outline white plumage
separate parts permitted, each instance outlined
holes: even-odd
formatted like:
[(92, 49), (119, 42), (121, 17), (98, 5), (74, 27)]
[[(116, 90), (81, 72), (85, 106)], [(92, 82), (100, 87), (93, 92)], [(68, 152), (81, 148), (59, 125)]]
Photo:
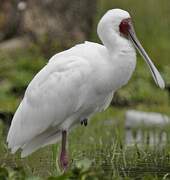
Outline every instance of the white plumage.
[[(125, 11), (118, 9), (108, 11), (100, 21), (98, 25), (98, 34), (104, 45), (96, 44), (98, 43), (87, 42), (77, 45), (70, 49), (57, 54), (52, 57), (49, 62), (33, 79), (30, 83), (25, 93), (25, 95), (14, 116), (12, 122), (7, 139), (8, 145), (14, 154), (20, 147), (22, 150), (22, 157), (28, 155), (36, 150), (49, 144), (56, 143), (60, 138), (61, 132), (63, 129), (68, 130), (76, 124), (80, 123), (81, 119), (90, 117), (95, 113), (106, 109), (109, 105), (115, 91), (128, 82), (135, 68), (136, 62), (136, 52), (130, 39), (120, 35), (119, 26), (123, 19), (130, 18), (130, 15)], [(158, 86), (162, 86), (159, 82), (164, 81), (159, 79)], [(157, 71), (155, 77), (158, 79)]]

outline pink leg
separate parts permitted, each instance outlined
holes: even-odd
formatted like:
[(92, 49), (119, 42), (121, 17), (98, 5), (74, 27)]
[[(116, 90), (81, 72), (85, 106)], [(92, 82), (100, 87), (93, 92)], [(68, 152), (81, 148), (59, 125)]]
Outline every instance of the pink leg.
[(65, 172), (67, 170), (69, 162), (69, 158), (66, 150), (66, 146), (67, 138), (66, 140), (67, 136), (67, 132), (68, 131), (64, 130), (62, 132), (62, 143), (60, 156), (59, 161), (61, 167)]

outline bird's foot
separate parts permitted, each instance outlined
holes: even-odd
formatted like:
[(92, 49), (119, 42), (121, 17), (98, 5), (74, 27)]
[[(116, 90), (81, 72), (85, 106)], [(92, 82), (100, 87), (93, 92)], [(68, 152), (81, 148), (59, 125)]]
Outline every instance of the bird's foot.
[(65, 171), (64, 172), (68, 169), (69, 163), (69, 157), (66, 151), (62, 151), (60, 155), (59, 162), (59, 164), (61, 169)]
[(87, 126), (88, 122), (88, 119), (86, 118), (81, 120), (81, 125)]

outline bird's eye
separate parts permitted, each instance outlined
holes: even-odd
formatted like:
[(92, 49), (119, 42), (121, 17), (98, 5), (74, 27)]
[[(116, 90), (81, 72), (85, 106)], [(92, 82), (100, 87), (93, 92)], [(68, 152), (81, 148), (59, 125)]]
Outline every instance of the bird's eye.
[(129, 18), (125, 19), (123, 19), (120, 24), (119, 26), (119, 30), (121, 34), (125, 35), (123, 36), (128, 36), (128, 30), (130, 29), (130, 25), (131, 19)]

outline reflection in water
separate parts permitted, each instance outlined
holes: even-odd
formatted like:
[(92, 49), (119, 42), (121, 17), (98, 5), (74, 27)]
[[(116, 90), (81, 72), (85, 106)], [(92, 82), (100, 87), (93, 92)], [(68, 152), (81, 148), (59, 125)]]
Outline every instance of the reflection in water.
[(126, 130), (125, 137), (125, 141), (126, 145), (130, 145), (139, 144), (139, 145), (146, 144), (151, 146), (153, 145), (157, 145), (162, 146), (166, 145), (167, 139), (167, 133), (163, 131), (161, 132), (154, 132), (151, 130), (146, 131), (148, 132), (142, 132), (142, 130), (141, 129), (137, 129), (133, 130), (134, 129), (127, 128)]
[(167, 144), (168, 139), (166, 131), (167, 133), (167, 127), (169, 126), (170, 122), (170, 120), (168, 116), (160, 114), (161, 113), (149, 113), (138, 111), (132, 110), (130, 110), (126, 112), (125, 125), (126, 132), (125, 133), (125, 141), (127, 146), (137, 144), (139, 145), (146, 144), (151, 146), (156, 145), (163, 146)]

